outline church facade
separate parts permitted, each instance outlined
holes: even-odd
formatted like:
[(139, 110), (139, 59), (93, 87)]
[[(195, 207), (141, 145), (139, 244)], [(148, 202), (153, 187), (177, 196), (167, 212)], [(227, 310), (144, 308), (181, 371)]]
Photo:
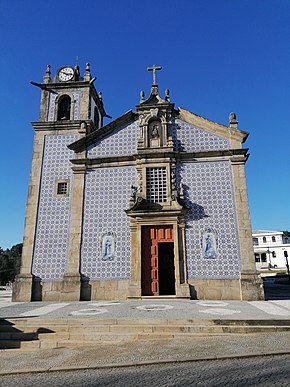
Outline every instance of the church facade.
[(110, 300), (147, 297), (175, 297), (179, 298), (256, 300), (263, 299), (263, 288), (255, 267), (244, 165), (249, 155), (242, 145), (249, 133), (239, 130), (235, 114), (230, 113), (228, 125), (221, 125), (175, 106), (170, 100), (169, 89), (161, 98), (156, 80), (157, 65), (147, 69), (153, 71), (153, 82), (148, 99), (141, 91), (139, 104), (132, 110), (104, 125), (103, 120), (106, 116), (101, 94), (96, 91), (88, 63), (82, 77), (78, 67), (65, 66), (58, 69), (53, 79), (48, 65), (42, 84), (32, 83), (42, 89), (39, 121), (32, 123), (35, 133), (25, 225), (21, 271), (14, 284), (13, 301), (37, 301)]

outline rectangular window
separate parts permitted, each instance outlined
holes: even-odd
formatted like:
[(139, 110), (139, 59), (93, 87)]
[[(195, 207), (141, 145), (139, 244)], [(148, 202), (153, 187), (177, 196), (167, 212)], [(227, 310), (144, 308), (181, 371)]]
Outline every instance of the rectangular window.
[(260, 255), (259, 254), (255, 254), (255, 262), (260, 262)]
[(68, 196), (69, 194), (69, 180), (57, 180), (56, 183), (55, 192), (56, 196)]
[(152, 202), (166, 202), (167, 200), (167, 186), (166, 171), (166, 167), (158, 167), (154, 168), (146, 168), (146, 179), (147, 201)]
[(253, 245), (256, 246), (260, 243), (258, 243), (258, 238), (255, 238), (254, 236), (253, 241)]

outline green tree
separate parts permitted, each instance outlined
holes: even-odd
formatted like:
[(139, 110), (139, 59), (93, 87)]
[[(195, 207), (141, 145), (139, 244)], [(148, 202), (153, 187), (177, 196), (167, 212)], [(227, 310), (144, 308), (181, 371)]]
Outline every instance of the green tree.
[(14, 281), (16, 275), (19, 274), (21, 261), (22, 247), (22, 243), (13, 246), (9, 249), (3, 250), (0, 246), (0, 285), (5, 285), (10, 282)]

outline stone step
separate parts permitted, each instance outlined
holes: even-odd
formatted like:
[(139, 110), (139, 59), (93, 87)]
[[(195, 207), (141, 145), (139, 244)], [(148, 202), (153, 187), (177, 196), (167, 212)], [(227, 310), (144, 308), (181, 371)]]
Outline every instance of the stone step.
[(168, 325), (172, 326), (179, 325), (217, 326), (221, 325), (230, 326), (234, 325), (243, 326), (274, 326), (285, 326), (289, 325), (289, 319), (279, 320), (227, 320), (217, 319), (213, 320), (195, 319), (165, 319), (143, 318), (134, 319), (124, 318), (114, 319), (116, 318), (102, 319), (90, 319), (92, 318), (82, 319), (69, 318), (63, 319), (44, 319), (32, 318), (28, 319), (20, 319), (0, 320), (0, 332), (6, 331), (10, 327), (17, 326), (18, 329), (46, 327), (64, 327), (61, 329), (66, 329), (66, 327), (85, 326), (95, 327), (107, 325), (164, 325)]
[(64, 324), (47, 324), (46, 327), (35, 324), (31, 324), (24, 326), (13, 326), (0, 333), (0, 339), (16, 339), (25, 340), (25, 335), (27, 336), (27, 340), (33, 339), (37, 335), (43, 335), (42, 337), (48, 337), (53, 333), (57, 333), (65, 338), (69, 334), (81, 332), (94, 334), (110, 332), (115, 333), (152, 333), (156, 332), (181, 333), (218, 333), (253, 332), (290, 331), (290, 325), (210, 325), (154, 325), (148, 324), (126, 325), (124, 324), (102, 325), (79, 324), (69, 325)]
[[(38, 340), (25, 341), (15, 340), (0, 340), (0, 349), (3, 350), (17, 350), (15, 349), (22, 350), (32, 350), (39, 349), (40, 347), (40, 343), (42, 343)], [(49, 343), (50, 347), (48, 348), (52, 348), (51, 346), (51, 342)]]
[(275, 332), (283, 332), (290, 331), (290, 327), (289, 320), (281, 320), (277, 321), (269, 320), (204, 320), (182, 319), (168, 320), (170, 319), (102, 319), (98, 320), (92, 319), (41, 319), (29, 318), (27, 319), (13, 319), (8, 321), (2, 320), (0, 324), (0, 348), (13, 350), (17, 349), (30, 351), (31, 349), (44, 348), (68, 347), (79, 346), (96, 345), (108, 342), (120, 342), (134, 340), (147, 340), (162, 339), (166, 340), (175, 339), (192, 339), (199, 336), (264, 333), (268, 335)]
[(38, 339), (38, 334), (35, 332), (23, 332), (13, 331), (11, 332), (4, 332), (0, 333), (0, 341), (2, 340), (6, 341), (7, 340), (29, 341), (33, 340)]

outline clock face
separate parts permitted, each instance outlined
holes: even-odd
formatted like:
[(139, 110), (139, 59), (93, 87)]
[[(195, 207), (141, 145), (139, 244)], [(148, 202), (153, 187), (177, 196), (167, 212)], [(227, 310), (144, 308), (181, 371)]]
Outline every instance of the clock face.
[(58, 76), (60, 81), (68, 81), (72, 79), (74, 75), (74, 71), (73, 68), (69, 67), (63, 67), (59, 72)]

